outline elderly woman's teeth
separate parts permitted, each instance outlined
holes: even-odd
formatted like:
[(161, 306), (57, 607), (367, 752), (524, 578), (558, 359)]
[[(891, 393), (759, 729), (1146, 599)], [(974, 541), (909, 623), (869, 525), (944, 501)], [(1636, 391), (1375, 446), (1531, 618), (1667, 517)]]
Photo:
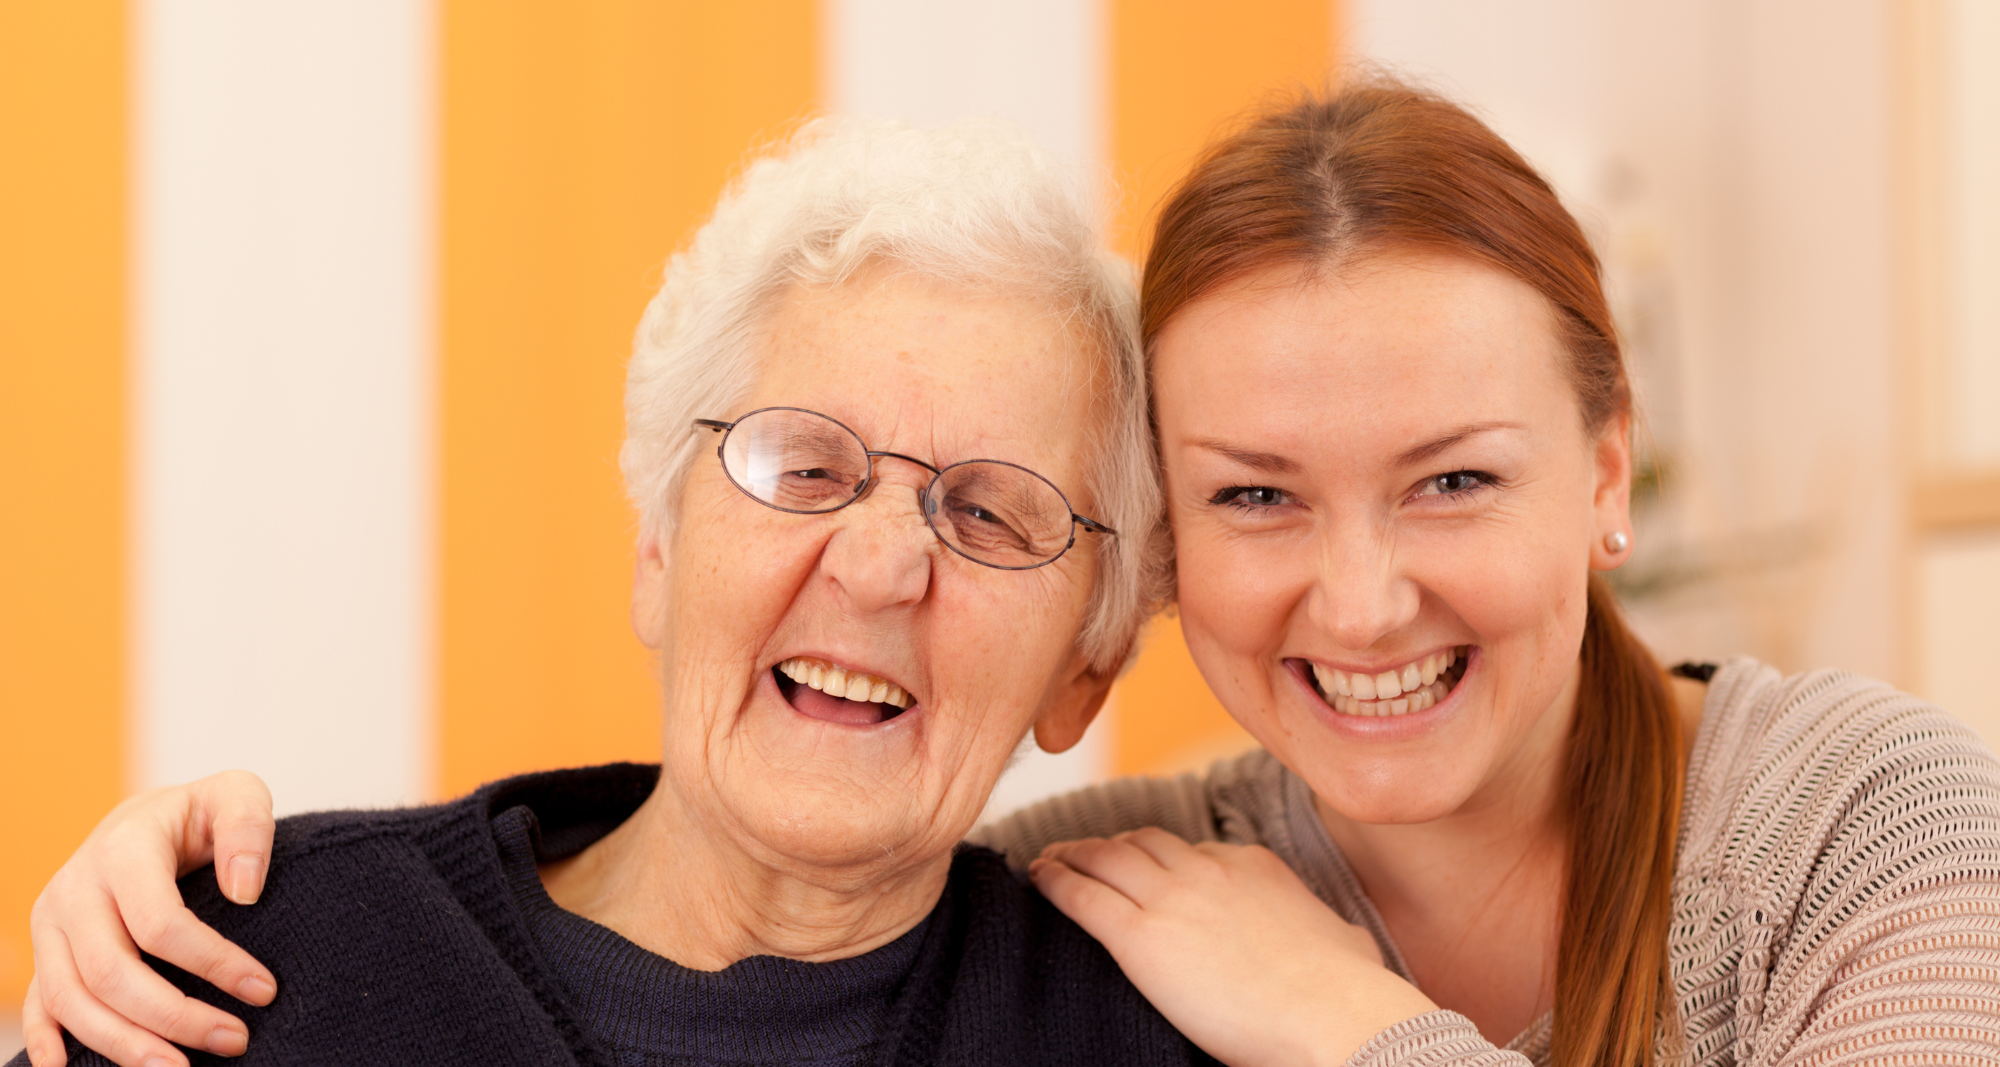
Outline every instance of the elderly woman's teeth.
[(858, 671), (850, 672), (818, 660), (805, 657), (796, 657), (779, 664), (778, 670), (791, 680), (833, 696), (855, 701), (885, 703), (900, 709), (906, 709), (914, 705), (914, 699), (894, 683)]
[(1346, 672), (1314, 663), (1311, 668), (1325, 701), (1339, 713), (1363, 717), (1397, 716), (1427, 709), (1446, 697), (1463, 671), (1453, 669), (1461, 659), (1458, 648), (1451, 648), (1419, 659), (1394, 670), (1371, 674)]

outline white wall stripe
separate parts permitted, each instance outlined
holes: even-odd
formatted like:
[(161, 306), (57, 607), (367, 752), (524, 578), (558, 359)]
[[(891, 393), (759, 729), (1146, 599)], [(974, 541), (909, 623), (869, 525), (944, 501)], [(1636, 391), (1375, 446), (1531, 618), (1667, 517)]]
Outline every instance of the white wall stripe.
[[(948, 4), (925, 0), (824, 0), (822, 11), (822, 98), (835, 111), (889, 116), (928, 126), (971, 116), (999, 116), (1020, 123), (1037, 143), (1074, 165), (1102, 173), (1106, 148), (1106, 12), (1099, 0), (967, 0)], [(1110, 770), (1109, 708), (1079, 745), (1058, 756), (1040, 752), (1029, 738), (986, 809), (993, 815), (1104, 778)]]
[(430, 5), (410, 0), (143, 0), (135, 11), (135, 728), (137, 786), (180, 781), (229, 767), (252, 767), (271, 783), (280, 811), (422, 800), (430, 780), (433, 29)]
[(936, 124), (967, 116), (1000, 116), (1021, 123), (1039, 144), (1076, 164), (1097, 167), (1104, 155), (1106, 13), (1098, 0), (834, 0), (823, 0), (823, 99), (836, 111), (892, 116), (921, 124)]

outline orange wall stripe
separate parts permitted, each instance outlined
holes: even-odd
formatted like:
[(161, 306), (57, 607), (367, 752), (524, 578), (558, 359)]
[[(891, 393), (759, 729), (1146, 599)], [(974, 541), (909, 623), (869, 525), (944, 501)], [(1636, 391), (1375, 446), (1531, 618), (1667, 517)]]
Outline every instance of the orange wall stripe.
[(1244, 0), (1224, 5), (1207, 0), (1111, 0), (1111, 158), (1123, 187), (1122, 233), (1127, 251), (1142, 255), (1157, 205), (1189, 167), (1197, 152), (1226, 127), (1229, 120), (1273, 94), (1300, 86), (1321, 84), (1331, 73), (1335, 57), (1336, 0)]
[(776, 134), (815, 104), (817, 6), (810, 0), (745, 0), (728, 4), (610, 0), (552, 6), (514, 0), (446, 0), (442, 10), (441, 171), (440, 784), (449, 795), (522, 770), (658, 756), (659, 702), (652, 663), (626, 622), (635, 530), (617, 472), (623, 371), (633, 330), (669, 253), (692, 232), (755, 138)]
[[(1333, 71), (1337, 11), (1333, 0), (1244, 0), (1226, 5), (1198, 0), (1111, 0), (1111, 158), (1123, 188), (1122, 241), (1129, 254), (1143, 256), (1158, 205), (1203, 147), (1236, 115), (1274, 93), (1299, 86), (1320, 84)], [(1205, 687), (1183, 641), (1177, 618), (1161, 618), (1152, 625), (1140, 659), (1119, 685), (1112, 747), (1114, 770), (1121, 774), (1167, 773), (1204, 767), (1209, 761), (1254, 745)]]
[(67, 0), (61, 3), (0, 3), (0, 262), (0, 809), (14, 814), (6, 861), (0, 864), (0, 1011), (15, 1011), (31, 973), (27, 913), (41, 886), (123, 792), (126, 343), (127, 22), (124, 5), (113, 0)]

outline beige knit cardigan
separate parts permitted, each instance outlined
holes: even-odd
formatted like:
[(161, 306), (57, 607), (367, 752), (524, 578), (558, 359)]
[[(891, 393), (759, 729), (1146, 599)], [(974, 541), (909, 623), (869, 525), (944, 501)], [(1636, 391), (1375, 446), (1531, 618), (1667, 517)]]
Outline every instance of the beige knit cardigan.
[[(2000, 1066), (2000, 764), (1975, 734), (1937, 709), (1879, 683), (1828, 671), (1786, 678), (1751, 660), (1738, 658), (1713, 676), (1690, 761), (1678, 843), (1669, 952), (1679, 1037), (1663, 1026), (1659, 1062), (1756, 1067), (1878, 1064)], [(1262, 750), (1214, 766), (1206, 776), (1116, 781), (1044, 802), (984, 828), (974, 836), (1023, 864), (1048, 843), (1154, 825), (1189, 839), (1261, 844), (1277, 852), (1338, 914), (1372, 931), (1391, 970), (1411, 977), (1379, 914), (1315, 814), (1309, 787)], [(1381, 1031), (1348, 1062), (1356, 1067), (1547, 1064), (1553, 1015), (1547, 1013), (1502, 1049), (1494, 1047), (1459, 1013), (1438, 1010)]]

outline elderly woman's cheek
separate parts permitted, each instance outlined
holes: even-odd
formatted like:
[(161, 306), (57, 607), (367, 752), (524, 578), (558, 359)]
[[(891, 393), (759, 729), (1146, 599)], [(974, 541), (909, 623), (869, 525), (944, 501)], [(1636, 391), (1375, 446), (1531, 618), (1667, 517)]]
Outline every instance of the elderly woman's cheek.
[(1044, 713), (1061, 704), (1074, 687), (1076, 673), (1085, 669), (1076, 639), (1088, 621), (1092, 568), (1084, 558), (1074, 565), (1008, 575), (1006, 584), (985, 583), (956, 597), (953, 590), (942, 590), (934, 668), (952, 700), (929, 726), (950, 736), (939, 752), (954, 780), (970, 786), (997, 781), (1014, 749)]

